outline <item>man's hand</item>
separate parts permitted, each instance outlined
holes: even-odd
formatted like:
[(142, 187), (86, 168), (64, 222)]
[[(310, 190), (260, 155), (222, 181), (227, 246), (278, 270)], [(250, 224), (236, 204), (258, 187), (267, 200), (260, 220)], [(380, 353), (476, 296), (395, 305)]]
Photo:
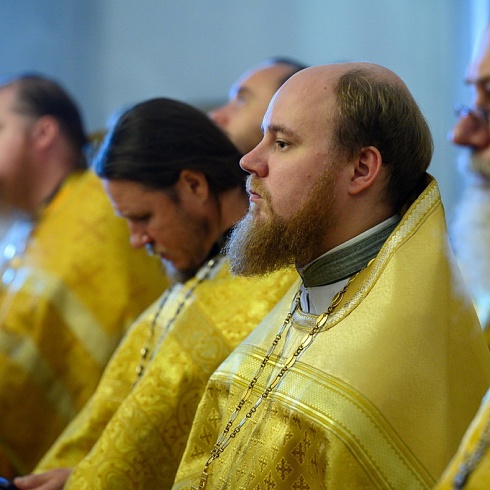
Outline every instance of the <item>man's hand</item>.
[(14, 484), (21, 490), (60, 490), (62, 489), (72, 470), (72, 468), (59, 468), (40, 474), (33, 474), (14, 478)]

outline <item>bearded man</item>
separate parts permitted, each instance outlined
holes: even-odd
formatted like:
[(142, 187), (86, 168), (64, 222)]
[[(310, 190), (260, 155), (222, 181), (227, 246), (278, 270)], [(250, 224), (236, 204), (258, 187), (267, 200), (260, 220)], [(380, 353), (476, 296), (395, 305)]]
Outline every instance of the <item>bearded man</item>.
[(490, 28), (487, 29), (482, 38), (474, 59), (469, 65), (466, 76), (466, 82), (474, 88), (474, 98), (473, 109), (458, 105), (457, 110), (460, 117), (451, 134), (452, 141), (471, 150), (469, 161), (467, 155), (462, 155), (463, 163), (462, 168), (466, 181), (461, 200), (456, 209), (455, 219), (451, 231), (455, 252), (473, 298), (488, 344), (490, 345), (490, 181), (490, 130), (489, 121), (490, 99)]
[(221, 130), (203, 113), (179, 101), (161, 98), (142, 101), (121, 114), (105, 138), (95, 165), (116, 212), (128, 222), (132, 246), (139, 248), (147, 247), (160, 257), (168, 274), (175, 282), (133, 325), (110, 362), (95, 393), (79, 415), (61, 435), (36, 468), (36, 474), (15, 478), (15, 483), (19, 489), (49, 489), (112, 488), (123, 489), (169, 488), (172, 484), (191, 426), (196, 408), (209, 376), (241, 340), (245, 338), (285, 293), (297, 277), (294, 271), (286, 270), (255, 280), (231, 275), (228, 264), (221, 251), (231, 228), (246, 212), (245, 174), (238, 165), (240, 153)]
[[(460, 117), (452, 133), (453, 143), (469, 148), (471, 152), (470, 164), (465, 169), (468, 181), (458, 208), (453, 230), (456, 252), (474, 299), (488, 344), (490, 344), (490, 259), (489, 251), (490, 241), (490, 132), (488, 112), (490, 108), (490, 24), (483, 35), (475, 56), (467, 71), (466, 82), (474, 88), (474, 108), (459, 108)], [(436, 488), (440, 490), (451, 489), (481, 489), (490, 487), (490, 390), (482, 401), (481, 407), (467, 431), (454, 457), (441, 478)]]
[(130, 247), (127, 227), (114, 214), (100, 181), (90, 168), (86, 156), (87, 139), (80, 110), (74, 100), (59, 83), (42, 75), (25, 73), (0, 81), (0, 210), (2, 225), (9, 223), (0, 240), (0, 421), (0, 474), (6, 477), (31, 471), (59, 434), (83, 407), (94, 391), (109, 359), (133, 320), (159, 296), (169, 283), (156, 259)]
[(430, 488), (443, 471), (490, 382), (490, 358), (473, 305), (466, 293), (448, 241), (443, 210), (436, 181), (426, 172), (432, 156), (432, 140), (428, 126), (406, 85), (387, 68), (367, 63), (344, 63), (307, 68), (292, 76), (274, 95), (263, 121), (264, 138), (240, 163), (248, 173), (249, 211), (233, 233), (227, 249), (234, 273), (254, 277), (294, 263), (302, 279), (212, 375), (201, 400), (173, 488), (247, 489), (252, 488)]

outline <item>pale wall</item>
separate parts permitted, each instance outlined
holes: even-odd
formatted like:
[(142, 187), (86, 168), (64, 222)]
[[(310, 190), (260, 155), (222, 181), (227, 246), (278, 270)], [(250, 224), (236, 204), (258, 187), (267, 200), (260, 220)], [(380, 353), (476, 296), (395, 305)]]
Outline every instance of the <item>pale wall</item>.
[(461, 186), (456, 169), (456, 151), (445, 138), (455, 119), (451, 110), (455, 101), (470, 101), (470, 94), (461, 82), (474, 39), (488, 17), (488, 1), (474, 0), (241, 0), (1, 0), (0, 5), (0, 74), (25, 69), (39, 70), (57, 78), (69, 89), (82, 106), (88, 128), (92, 130), (101, 127), (112, 112), (124, 105), (150, 97), (163, 95), (197, 103), (224, 99), (231, 83), (245, 69), (271, 54), (292, 56), (312, 65), (340, 60), (370, 60), (391, 68), (404, 79), (422, 108), (432, 128), (436, 147), (432, 170), (440, 182), (444, 200), (450, 218)]

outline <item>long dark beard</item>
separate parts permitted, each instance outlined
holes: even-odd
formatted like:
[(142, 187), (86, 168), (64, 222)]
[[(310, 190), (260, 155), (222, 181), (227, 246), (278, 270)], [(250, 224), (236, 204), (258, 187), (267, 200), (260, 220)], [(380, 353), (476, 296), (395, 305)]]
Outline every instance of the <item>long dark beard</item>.
[(326, 173), (317, 182), (312, 189), (306, 202), (291, 218), (285, 219), (279, 216), (273, 211), (270, 197), (261, 186), (260, 191), (263, 201), (263, 205), (267, 207), (267, 218), (261, 218), (255, 210), (251, 210), (236, 226), (233, 231), (225, 251), (230, 260), (232, 273), (245, 276), (265, 275), (279, 269), (293, 265), (304, 266), (322, 253), (321, 245), (334, 219), (332, 215), (334, 194), (334, 181), (331, 174)]

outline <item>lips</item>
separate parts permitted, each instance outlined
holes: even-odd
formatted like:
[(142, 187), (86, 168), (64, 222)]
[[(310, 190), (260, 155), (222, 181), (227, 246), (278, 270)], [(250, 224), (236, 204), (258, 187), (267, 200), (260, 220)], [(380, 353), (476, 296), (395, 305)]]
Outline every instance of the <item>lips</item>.
[(156, 255), (160, 257), (161, 259), (168, 260), (167, 254), (167, 250), (153, 243), (147, 243), (145, 246), (146, 250), (149, 255)]
[(253, 189), (252, 188), (248, 188), (247, 191), (249, 198), (250, 201), (255, 201), (261, 198), (260, 194)]
[(252, 185), (252, 180), (250, 176), (247, 181), (247, 185), (246, 187), (250, 202), (251, 201), (256, 201), (262, 198), (259, 187), (260, 187), (259, 183), (255, 181), (255, 185)]

